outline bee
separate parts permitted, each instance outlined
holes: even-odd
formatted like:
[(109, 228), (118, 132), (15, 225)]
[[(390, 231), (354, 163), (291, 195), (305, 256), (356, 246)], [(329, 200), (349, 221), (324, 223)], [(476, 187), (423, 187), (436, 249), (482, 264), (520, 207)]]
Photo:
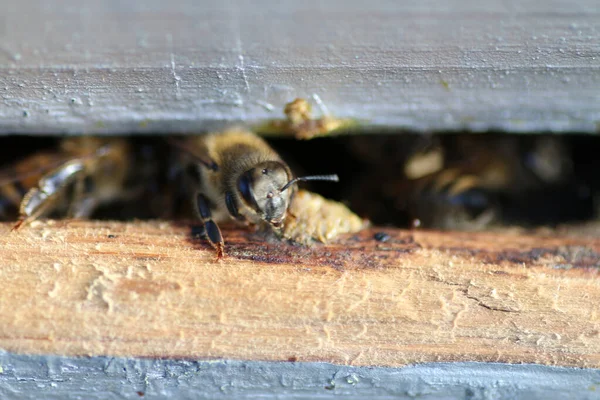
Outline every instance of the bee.
[[(472, 230), (487, 226), (498, 218), (498, 211), (494, 193), (504, 190), (511, 184), (515, 165), (513, 160), (489, 151), (485, 146), (469, 151), (463, 156), (453, 160), (456, 153), (449, 155), (447, 148), (436, 146), (426, 152), (413, 155), (407, 160), (404, 170), (411, 188), (409, 197), (404, 200), (410, 216), (418, 225), (447, 229), (463, 229)], [(424, 160), (437, 160), (424, 167)]]
[[(444, 149), (443, 164), (438, 164), (437, 170), (412, 180), (413, 190), (408, 202), (409, 213), (426, 226), (448, 229), (461, 229), (476, 230), (494, 225), (514, 224), (523, 225), (555, 223), (563, 219), (579, 219), (590, 206), (592, 199), (588, 196), (574, 177), (570, 151), (560, 138), (542, 137), (525, 140), (521, 138), (508, 137), (475, 138), (469, 137), (460, 137)], [(554, 205), (550, 207), (544, 206), (547, 198), (553, 198)], [(407, 161), (407, 170), (413, 159)]]
[(531, 226), (538, 224), (553, 224), (587, 218), (593, 210), (593, 195), (588, 183), (582, 180), (574, 169), (578, 161), (570, 142), (555, 136), (515, 136), (487, 134), (481, 135), (400, 136), (354, 137), (350, 143), (350, 150), (365, 167), (364, 177), (357, 178), (360, 189), (356, 191), (354, 184), (350, 195), (354, 209), (367, 215), (376, 223), (444, 229), (479, 230), (507, 225)]
[(18, 205), (18, 219), (12, 230), (16, 230), (43, 216), (63, 214), (73, 218), (87, 218), (101, 205), (131, 196), (132, 192), (128, 185), (128, 179), (133, 169), (130, 143), (122, 138), (108, 138), (78, 137), (61, 140), (58, 149), (39, 152), (25, 158), (0, 172), (0, 196), (3, 200), (4, 209)]
[(264, 140), (253, 133), (242, 130), (231, 130), (220, 133), (213, 133), (181, 140), (171, 139), (170, 143), (181, 151), (181, 163), (188, 187), (192, 187), (192, 201), (194, 210), (204, 225), (205, 232), (209, 242), (216, 250), (217, 260), (222, 259), (224, 255), (224, 241), (217, 223), (231, 218), (241, 223), (267, 226), (280, 233), (289, 214), (289, 207), (296, 191), (296, 183), (300, 181), (338, 181), (338, 175), (321, 175), (298, 177), (294, 178), (288, 165)]

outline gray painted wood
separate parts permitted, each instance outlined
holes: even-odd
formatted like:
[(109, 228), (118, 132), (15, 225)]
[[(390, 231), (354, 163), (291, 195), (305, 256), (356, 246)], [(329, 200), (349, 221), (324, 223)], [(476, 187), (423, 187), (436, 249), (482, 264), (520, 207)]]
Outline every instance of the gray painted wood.
[(3, 400), (72, 399), (100, 400), (123, 399), (232, 399), (249, 398), (272, 399), (324, 399), (333, 398), (356, 399), (458, 399), (462, 400), (491, 399), (524, 399), (531, 400), (600, 399), (600, 370), (566, 368), (531, 365), (515, 365), (476, 363), (425, 364), (400, 368), (357, 367), (338, 366), (324, 363), (295, 363), (228, 361), (192, 361), (109, 358), (104, 357), (76, 358), (49, 356), (31, 356), (0, 353), (0, 396)]
[(600, 7), (597, 0), (502, 0), (482, 2), (477, 0), (430, 0), (417, 2), (342, 0), (322, 2), (317, 0), (289, 1), (184, 1), (140, 0), (136, 1), (26, 0), (6, 2), (0, 10), (0, 133), (88, 133), (167, 132), (205, 129), (228, 122), (253, 122), (279, 117), (284, 104), (296, 97), (305, 97), (339, 117), (357, 118), (366, 126), (406, 128), (422, 131), (456, 129), (525, 131), (592, 132), (600, 131)]

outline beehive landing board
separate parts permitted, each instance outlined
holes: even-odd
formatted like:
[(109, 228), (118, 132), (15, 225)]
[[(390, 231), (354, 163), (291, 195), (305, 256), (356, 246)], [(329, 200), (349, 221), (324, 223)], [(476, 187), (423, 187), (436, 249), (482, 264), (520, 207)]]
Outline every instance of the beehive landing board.
[(365, 127), (407, 128), (416, 130), (497, 129), (520, 132), (598, 132), (600, 124), (600, 11), (597, 0), (562, 0), (541, 2), (536, 0), (479, 1), (475, 0), (436, 0), (417, 2), (342, 0), (282, 2), (275, 0), (256, 2), (236, 0), (222, 2), (141, 0), (124, 2), (65, 0), (49, 3), (43, 0), (8, 2), (0, 11), (0, 133), (108, 133), (197, 131), (232, 122), (254, 122), (281, 117), (283, 105), (298, 96), (309, 99), (318, 111), (328, 111), (337, 117), (357, 119)]
[(266, 242), (251, 231), (224, 229), (228, 258), (216, 263), (214, 250), (203, 241), (192, 237), (189, 224), (168, 222), (118, 223), (109, 222), (47, 221), (10, 233), (7, 223), (0, 228), (0, 348), (10, 352), (78, 356), (129, 356), (136, 357), (329, 362), (343, 365), (400, 367), (412, 363), (458, 361), (529, 363), (577, 367), (600, 368), (600, 239), (492, 233), (451, 233), (387, 230), (387, 237), (371, 229), (326, 246), (299, 247), (277, 242)]

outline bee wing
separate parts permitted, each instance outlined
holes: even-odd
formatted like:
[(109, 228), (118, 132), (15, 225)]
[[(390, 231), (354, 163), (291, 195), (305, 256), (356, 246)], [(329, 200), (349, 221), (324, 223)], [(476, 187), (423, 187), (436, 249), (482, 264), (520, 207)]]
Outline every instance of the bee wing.
[(167, 138), (168, 143), (172, 146), (194, 158), (197, 162), (214, 171), (218, 171), (219, 168), (216, 162), (212, 159), (208, 153), (207, 149), (197, 143), (191, 143), (187, 140), (172, 138)]

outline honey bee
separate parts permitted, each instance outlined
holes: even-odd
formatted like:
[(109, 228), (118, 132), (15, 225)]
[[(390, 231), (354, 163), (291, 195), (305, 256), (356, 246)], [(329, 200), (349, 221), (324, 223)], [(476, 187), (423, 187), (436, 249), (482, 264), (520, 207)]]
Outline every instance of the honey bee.
[(482, 135), (400, 136), (352, 137), (350, 150), (359, 156), (358, 162), (363, 162), (365, 173), (360, 189), (351, 193), (352, 204), (355, 209), (371, 217), (375, 223), (392, 223), (397, 225), (447, 229), (478, 230), (510, 225), (528, 226), (557, 224), (561, 222), (588, 218), (593, 206), (592, 187), (578, 176), (574, 168), (577, 161), (570, 142), (561, 137), (551, 136), (515, 136), (486, 134)]
[(242, 130), (232, 130), (220, 133), (213, 133), (181, 140), (170, 139), (171, 144), (181, 150), (181, 164), (185, 173), (187, 184), (193, 190), (193, 207), (203, 223), (208, 241), (216, 250), (217, 259), (224, 257), (224, 241), (217, 223), (232, 218), (241, 223), (267, 226), (277, 232), (281, 232), (285, 221), (290, 216), (289, 207), (296, 191), (296, 183), (300, 181), (338, 181), (338, 175), (321, 175), (298, 177), (294, 178), (288, 165), (263, 139), (250, 132)]
[(73, 218), (87, 218), (101, 205), (130, 196), (134, 193), (128, 185), (128, 179), (133, 169), (132, 165), (133, 161), (131, 145), (126, 139), (110, 138), (103, 139), (88, 137), (78, 137), (62, 140), (57, 150), (39, 152), (25, 158), (0, 172), (0, 195), (5, 205), (18, 206), (18, 219), (13, 227), (14, 231), (43, 216), (63, 214)]
[[(424, 225), (439, 228), (477, 230), (495, 225), (514, 224), (523, 225), (551, 223), (555, 220), (577, 218), (582, 207), (587, 207), (592, 198), (581, 191), (573, 175), (572, 160), (568, 149), (559, 137), (543, 137), (526, 140), (513, 137), (502, 137), (482, 138), (462, 137), (444, 150), (443, 162), (436, 171), (412, 180), (414, 187), (412, 196), (408, 199), (408, 208), (411, 214)], [(541, 206), (549, 196), (555, 200), (555, 209)]]

